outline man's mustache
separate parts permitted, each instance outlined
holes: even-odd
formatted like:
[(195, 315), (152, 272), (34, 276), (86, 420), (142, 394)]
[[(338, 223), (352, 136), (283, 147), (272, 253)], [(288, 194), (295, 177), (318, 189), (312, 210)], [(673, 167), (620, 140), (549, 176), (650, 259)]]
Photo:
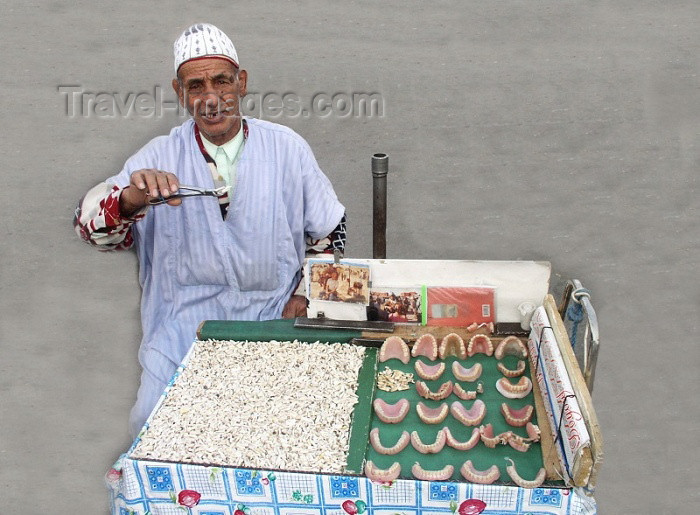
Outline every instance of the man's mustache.
[(224, 113), (222, 114), (237, 113), (239, 111), (238, 104), (230, 105), (235, 101), (231, 100), (220, 102), (215, 105), (211, 103), (204, 103), (200, 101), (195, 102), (193, 111), (201, 115), (207, 115)]

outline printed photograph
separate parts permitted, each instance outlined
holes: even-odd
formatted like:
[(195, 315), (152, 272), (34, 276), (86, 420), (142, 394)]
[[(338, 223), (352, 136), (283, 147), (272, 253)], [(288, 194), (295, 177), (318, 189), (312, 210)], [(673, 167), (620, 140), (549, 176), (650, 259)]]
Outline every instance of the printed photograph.
[(419, 289), (405, 288), (373, 288), (370, 292), (370, 307), (368, 317), (372, 320), (389, 321), (399, 323), (420, 323), (422, 314), (421, 307), (421, 295)]
[(333, 301), (369, 305), (369, 289), (370, 271), (368, 266), (364, 265), (337, 264), (330, 262), (311, 262), (309, 264), (310, 273), (309, 298), (313, 300)]

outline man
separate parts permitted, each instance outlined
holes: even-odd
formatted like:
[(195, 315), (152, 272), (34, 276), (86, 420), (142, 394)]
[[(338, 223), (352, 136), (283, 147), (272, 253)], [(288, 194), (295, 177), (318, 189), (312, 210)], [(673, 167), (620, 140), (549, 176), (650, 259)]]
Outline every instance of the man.
[[(305, 314), (305, 298), (294, 293), (301, 280), (301, 267), (306, 252), (343, 251), (345, 242), (344, 207), (338, 201), (331, 184), (319, 168), (307, 143), (289, 128), (240, 116), (240, 99), (246, 94), (247, 72), (240, 67), (233, 43), (220, 29), (208, 24), (196, 24), (186, 29), (174, 45), (176, 77), (171, 84), (192, 118), (166, 135), (155, 138), (127, 161), (122, 171), (89, 191), (76, 209), (75, 226), (79, 236), (103, 250), (136, 248), (139, 261), (139, 281), (142, 289), (141, 312), (143, 335), (138, 357), (143, 368), (141, 383), (129, 420), (131, 436), (136, 436), (192, 342), (199, 322), (209, 319), (264, 320)], [(179, 198), (181, 184), (211, 189), (222, 185), (230, 189), (218, 198), (204, 196)]]

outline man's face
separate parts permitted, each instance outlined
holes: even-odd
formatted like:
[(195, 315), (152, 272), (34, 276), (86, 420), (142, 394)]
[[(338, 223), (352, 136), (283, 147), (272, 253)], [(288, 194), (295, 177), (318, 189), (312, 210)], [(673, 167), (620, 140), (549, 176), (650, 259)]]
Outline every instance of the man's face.
[(237, 70), (229, 61), (218, 58), (204, 58), (184, 62), (178, 72), (178, 78), (172, 81), (180, 102), (192, 116), (201, 133), (214, 144), (220, 145), (232, 139), (240, 129), (240, 98), (246, 94), (247, 74), (245, 70)]

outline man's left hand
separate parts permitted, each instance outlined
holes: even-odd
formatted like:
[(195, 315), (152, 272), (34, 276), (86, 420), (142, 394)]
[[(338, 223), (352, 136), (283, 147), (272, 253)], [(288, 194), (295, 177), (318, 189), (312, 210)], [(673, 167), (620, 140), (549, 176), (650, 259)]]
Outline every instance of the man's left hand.
[(299, 295), (293, 295), (289, 300), (285, 306), (282, 313), (282, 318), (289, 318), (302, 317), (306, 316), (306, 297)]

